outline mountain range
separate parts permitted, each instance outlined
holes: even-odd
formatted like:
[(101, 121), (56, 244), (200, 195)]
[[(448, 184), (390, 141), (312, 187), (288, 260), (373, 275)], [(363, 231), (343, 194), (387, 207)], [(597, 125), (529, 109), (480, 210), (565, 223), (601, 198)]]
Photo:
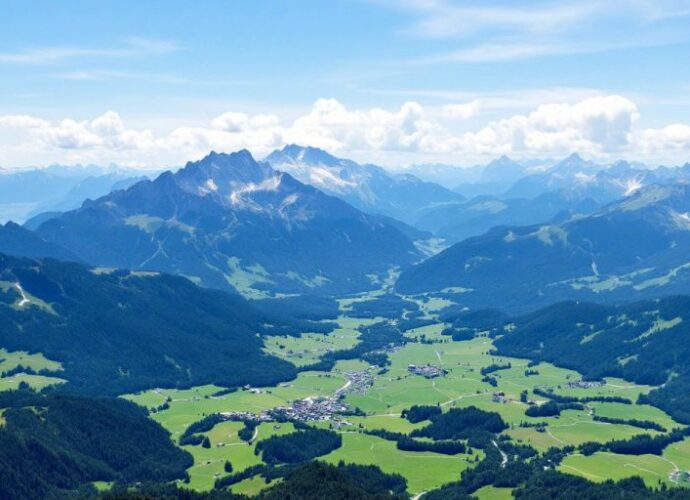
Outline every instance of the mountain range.
[(0, 222), (12, 221), (23, 224), (27, 219), (42, 213), (65, 211), (79, 207), (84, 200), (98, 198), (113, 190), (125, 188), (142, 179), (151, 172), (130, 170), (113, 166), (104, 168), (92, 165), (86, 166), (71, 166), (53, 165), (46, 168), (16, 171), (0, 170)]
[(93, 201), (86, 201), (82, 207), (43, 222), (36, 230), (41, 237), (64, 248), (85, 262), (96, 266), (169, 272), (183, 275), (205, 286), (233, 290), (261, 296), (271, 292), (292, 293), (317, 290), (325, 293), (359, 291), (372, 288), (392, 267), (405, 265), (420, 259), (422, 255), (408, 236), (386, 218), (363, 213), (339, 198), (329, 196), (283, 172), (275, 170), (267, 163), (255, 161), (247, 150), (229, 154), (212, 153), (198, 162), (191, 162), (175, 173), (165, 172), (153, 181), (146, 180)]
[(411, 174), (395, 174), (380, 167), (370, 164), (359, 164), (350, 160), (337, 158), (321, 149), (289, 145), (270, 154), (266, 159), (274, 168), (288, 173), (303, 183), (311, 185), (330, 195), (339, 197), (363, 211), (391, 217), (409, 224), (414, 224), (420, 212), (425, 209), (440, 204), (462, 201), (463, 196), (435, 183), (423, 181)]
[[(440, 204), (423, 211), (415, 222), (416, 226), (454, 243), (469, 237), (481, 235), (495, 226), (506, 225), (521, 226), (562, 220), (570, 215), (591, 213), (602, 206), (630, 195), (640, 188), (655, 184), (666, 185), (689, 180), (689, 167), (647, 169), (644, 165), (622, 161), (604, 166), (585, 160), (576, 153), (554, 164), (528, 167), (503, 156), (481, 168), (485, 179), (516, 179), (509, 187), (504, 181), (501, 194), (482, 194), (464, 202)], [(471, 187), (487, 193), (495, 191), (490, 184), (474, 183)]]
[(535, 198), (501, 198), (489, 195), (478, 196), (465, 202), (440, 205), (423, 211), (415, 223), (418, 228), (428, 231), (452, 243), (483, 234), (494, 227), (504, 225), (526, 225), (549, 221), (577, 213), (588, 214), (601, 206), (592, 198), (574, 196), (564, 190), (543, 193)]
[(0, 253), (9, 255), (26, 257), (31, 258), (45, 258), (47, 257), (67, 261), (79, 261), (78, 257), (55, 243), (48, 242), (43, 239), (36, 233), (13, 222), (8, 222), (4, 225), (0, 225)]
[(572, 217), (561, 223), (514, 227), (497, 227), (483, 235), (462, 241), (403, 273), (397, 283), (397, 290), (406, 293), (451, 290), (464, 292), (458, 300), (473, 306), (494, 306), (518, 310), (570, 298), (598, 300), (624, 300), (690, 291), (690, 215), (690, 185), (682, 183), (662, 186), (654, 185), (640, 189), (630, 196), (606, 206), (589, 215)]

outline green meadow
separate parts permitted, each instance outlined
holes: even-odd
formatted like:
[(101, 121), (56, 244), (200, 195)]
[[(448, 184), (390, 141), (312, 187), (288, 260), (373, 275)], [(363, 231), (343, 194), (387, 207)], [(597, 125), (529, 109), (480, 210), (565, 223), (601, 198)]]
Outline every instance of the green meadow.
[(579, 475), (595, 482), (602, 482), (608, 479), (617, 480), (634, 476), (640, 476), (648, 486), (658, 486), (660, 482), (670, 485), (674, 483), (669, 479), (670, 473), (674, 470), (674, 466), (665, 458), (654, 455), (622, 455), (602, 452), (594, 454), (588, 457), (578, 454), (574, 454), (565, 458), (559, 468), (563, 472)]
[[(48, 359), (42, 353), (30, 353), (23, 351), (8, 351), (4, 349), (0, 349), (0, 373), (16, 369), (19, 367), (37, 372), (44, 370), (52, 372), (59, 372), (62, 368), (62, 364)], [(0, 391), (12, 390), (17, 388), (23, 382), (29, 384), (33, 389), (40, 390), (52, 385), (64, 383), (65, 381), (59, 377), (39, 375), (20, 372), (13, 375), (0, 378)]]
[(352, 348), (358, 343), (359, 332), (358, 327), (371, 324), (379, 319), (351, 318), (342, 315), (336, 320), (340, 327), (327, 334), (313, 333), (304, 333), (298, 337), (290, 336), (278, 336), (270, 337), (265, 340), (265, 351), (270, 354), (284, 359), (299, 367), (315, 363), (327, 352)]
[(476, 491), (474, 494), (479, 500), (509, 500), (513, 498), (512, 494), (512, 490), (509, 488), (499, 488), (492, 486), (485, 486)]
[(195, 464), (188, 470), (190, 477), (189, 487), (199, 490), (211, 490), (216, 479), (226, 474), (223, 469), (226, 461), (230, 461), (234, 470), (239, 472), (250, 466), (262, 463), (261, 458), (255, 454), (256, 443), (260, 440), (275, 435), (279, 435), (294, 432), (294, 427), (290, 423), (283, 424), (263, 423), (257, 427), (257, 437), (250, 444), (239, 439), (237, 432), (244, 426), (241, 422), (224, 422), (215, 426), (211, 431), (203, 434), (210, 438), (211, 448), (205, 448), (201, 446), (188, 446), (182, 447), (193, 455)]
[(379, 466), (384, 472), (401, 474), (408, 480), (408, 492), (414, 494), (440, 487), (444, 484), (459, 479), (461, 471), (475, 463), (476, 455), (471, 456), (462, 454), (450, 456), (427, 452), (407, 452), (396, 449), (396, 443), (374, 436), (353, 432), (343, 432), (343, 446), (323, 458), (326, 462), (336, 463), (342, 460), (347, 463), (371, 464)]
[(49, 360), (40, 353), (35, 353), (31, 354), (24, 351), (8, 351), (4, 349), (0, 349), (0, 372), (14, 369), (19, 366), (36, 371), (44, 370), (53, 371), (58, 371), (62, 369), (61, 363)]
[[(343, 436), (343, 446), (321, 459), (334, 463), (341, 461), (377, 465), (385, 472), (398, 473), (407, 478), (409, 492), (414, 495), (458, 479), (461, 471), (475, 463), (477, 455), (448, 456), (429, 452), (405, 452), (397, 449), (394, 443), (360, 431), (380, 429), (408, 433), (426, 423), (411, 424), (399, 414), (414, 404), (440, 405), (443, 409), (472, 406), (499, 413), (510, 426), (506, 433), (516, 441), (530, 444), (540, 451), (592, 441), (604, 442), (614, 438), (628, 438), (646, 431), (627, 425), (595, 422), (591, 414), (619, 418), (652, 420), (670, 428), (677, 425), (662, 411), (647, 405), (591, 402), (584, 411), (567, 410), (557, 417), (530, 418), (525, 415), (527, 404), (520, 402), (520, 392), (527, 390), (531, 400), (544, 400), (531, 392), (534, 387), (549, 388), (558, 393), (576, 396), (617, 395), (633, 398), (651, 388), (611, 378), (603, 387), (570, 388), (568, 384), (582, 377), (576, 372), (543, 362), (530, 368), (538, 374), (525, 374), (529, 360), (490, 355), (492, 340), (481, 336), (469, 341), (455, 342), (440, 334), (445, 325), (435, 324), (406, 332), (410, 340), (422, 336), (432, 343), (411, 342), (389, 354), (390, 364), (384, 372), (375, 372), (373, 386), (365, 394), (349, 393), (344, 400), (352, 407), (361, 408), (367, 415), (346, 417), (348, 425), (334, 426)], [(218, 386), (204, 386), (185, 390), (163, 389), (127, 396), (132, 400), (153, 409), (168, 401), (169, 409), (153, 413), (152, 417), (169, 430), (175, 439), (192, 423), (213, 412), (244, 411), (256, 413), (311, 396), (330, 396), (347, 382), (342, 372), (369, 368), (360, 360), (340, 361), (331, 372), (303, 372), (294, 380), (271, 387), (254, 388), (217, 396)], [(667, 482), (676, 462), (681, 469), (690, 467), (690, 441), (668, 447), (663, 457), (625, 457), (609, 454), (597, 454), (591, 457), (571, 454), (562, 464), (561, 471), (597, 479), (629, 477), (638, 474), (649, 484), (656, 484), (660, 478)], [(254, 452), (255, 441), (250, 444), (240, 441), (236, 434), (243, 424), (225, 421), (206, 434), (211, 442), (211, 448), (185, 447), (194, 455), (195, 465), (189, 470), (192, 489), (209, 490), (217, 478), (224, 475), (223, 465), (228, 459), (236, 472), (262, 461)], [(311, 362), (327, 350), (352, 347), (356, 343), (357, 327), (370, 321), (342, 316), (339, 320), (341, 328), (327, 335), (309, 334), (297, 337), (267, 339), (267, 351), (301, 353), (300, 361)], [(448, 371), (447, 376), (430, 379), (409, 373), (408, 364), (441, 366)], [(268, 484), (262, 477), (253, 477), (232, 486), (232, 491), (255, 494)], [(258, 439), (293, 430), (290, 424), (277, 426), (267, 423), (260, 426)], [(493, 372), (498, 387), (482, 381), (481, 368), (494, 364), (507, 365), (511, 367)], [(478, 498), (495, 499), (510, 498), (509, 489), (484, 488), (477, 493)], [(545, 432), (539, 432), (533, 427), (520, 427), (523, 422), (546, 424)], [(330, 422), (316, 422), (317, 427), (334, 427)], [(505, 398), (496, 401), (493, 393), (504, 392)]]
[[(481, 451), (451, 456), (430, 452), (410, 452), (398, 450), (395, 442), (363, 433), (368, 430), (385, 430), (407, 434), (428, 424), (423, 422), (413, 424), (401, 417), (401, 412), (414, 405), (437, 405), (444, 410), (473, 406), (500, 414), (509, 427), (504, 433), (517, 442), (529, 444), (542, 453), (552, 447), (576, 446), (588, 441), (605, 442), (611, 439), (625, 439), (643, 433), (658, 434), (628, 425), (597, 422), (592, 416), (655, 421), (669, 430), (681, 426), (661, 410), (648, 405), (596, 402), (588, 403), (583, 410), (564, 410), (559, 416), (532, 418), (525, 415), (528, 404), (521, 401), (526, 391), (528, 400), (541, 404), (546, 398), (533, 394), (535, 388), (552, 390), (556, 394), (579, 397), (618, 396), (634, 400), (653, 388), (613, 378), (607, 379), (604, 385), (585, 388), (572, 384), (582, 378), (579, 373), (543, 362), (529, 367), (529, 360), (493, 355), (493, 341), (482, 333), (471, 340), (457, 342), (442, 334), (447, 325), (438, 322), (404, 332), (408, 344), (387, 352), (390, 364), (383, 369), (374, 369), (362, 360), (339, 361), (331, 371), (300, 372), (295, 379), (269, 387), (251, 387), (224, 394), (223, 388), (211, 385), (180, 389), (154, 389), (124, 397), (152, 410), (150, 416), (168, 430), (175, 443), (189, 425), (213, 413), (239, 411), (257, 414), (309, 397), (330, 397), (347, 384), (346, 372), (370, 370), (374, 384), (366, 390), (347, 393), (344, 400), (350, 407), (362, 410), (363, 415), (343, 417), (344, 423), (312, 422), (317, 427), (333, 429), (343, 435), (343, 446), (320, 459), (333, 463), (344, 462), (377, 465), (385, 472), (402, 474), (407, 480), (409, 494), (416, 495), (459, 479), (461, 472), (481, 459)], [(224, 464), (229, 460), (235, 473), (263, 462), (255, 453), (256, 442), (273, 435), (294, 432), (293, 424), (262, 423), (257, 429), (257, 436), (249, 443), (239, 440), (238, 433), (243, 423), (226, 421), (205, 433), (211, 447), (185, 446), (195, 460), (189, 471), (189, 487), (201, 491), (212, 489), (217, 478), (225, 476)], [(671, 484), (680, 476), (671, 473), (690, 469), (690, 443), (689, 439), (668, 446), (661, 456), (625, 456), (599, 452), (587, 458), (577, 453), (567, 456), (560, 467), (561, 471), (600, 481), (640, 475), (649, 485), (657, 485), (660, 481)], [(341, 316), (337, 320), (338, 328), (327, 334), (305, 333), (298, 337), (266, 337), (264, 351), (299, 366), (315, 363), (326, 353), (351, 348), (358, 343), (359, 327), (378, 322), (384, 318), (355, 318), (347, 315), (353, 303), (374, 299), (381, 291), (340, 299)], [(16, 369), (20, 365), (30, 370), (57, 372), (62, 366), (38, 353), (10, 352), (0, 349), (0, 372)], [(38, 389), (64, 382), (61, 378), (21, 373), (0, 379), (0, 390), (14, 389), (23, 381)], [(425, 318), (433, 318), (450, 303), (444, 299), (405, 297), (418, 303)], [(231, 486), (232, 491), (253, 495), (268, 485), (263, 477), (255, 476)], [(446, 370), (446, 376), (429, 379), (409, 372), (411, 364), (436, 366)], [(478, 499), (500, 500), (512, 497), (510, 489), (485, 487), (475, 493)], [(485, 381), (481, 370), (492, 365), (506, 366), (489, 374), (496, 386)], [(540, 433), (533, 424), (545, 425)]]

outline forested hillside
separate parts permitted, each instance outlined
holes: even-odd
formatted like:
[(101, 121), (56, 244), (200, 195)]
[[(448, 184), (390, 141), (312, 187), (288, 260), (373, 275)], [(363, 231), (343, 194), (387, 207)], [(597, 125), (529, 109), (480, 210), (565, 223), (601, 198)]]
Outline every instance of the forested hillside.
[(638, 383), (661, 386), (642, 399), (663, 409), (679, 421), (690, 423), (690, 345), (690, 297), (682, 296), (615, 306), (570, 302), (559, 304), (513, 320), (507, 320), (513, 328), (495, 341), (498, 352), (502, 354), (552, 362), (558, 365), (574, 369), (593, 379), (609, 376), (624, 378)]
[(264, 355), (260, 333), (296, 333), (302, 329), (313, 330), (311, 320), (289, 320), (287, 316), (258, 311), (240, 297), (201, 288), (184, 278), (162, 275), (139, 275), (124, 271), (105, 271), (91, 270), (80, 265), (49, 260), (39, 261), (0, 256), (0, 345), (11, 351), (41, 352), (48, 358), (61, 363), (63, 370), (57, 374), (68, 381), (63, 390), (93, 393), (119, 394), (154, 387), (183, 387), (212, 383), (227, 386), (250, 384), (268, 384), (292, 378), (296, 368), (287, 362)]
[(0, 427), (0, 497), (19, 499), (54, 498), (75, 498), (79, 489), (85, 497), (94, 496), (96, 491), (87, 484), (95, 481), (118, 482), (129, 484), (144, 481), (167, 481), (185, 478), (187, 469), (193, 462), (191, 455), (174, 446), (167, 431), (147, 417), (146, 411), (134, 404), (121, 399), (100, 398), (59, 395), (42, 396), (27, 390), (0, 393), (0, 406), (3, 423)]
[(690, 185), (681, 182), (671, 185), (652, 185), (586, 216), (574, 216), (563, 222), (519, 227), (496, 227), (482, 235), (464, 240), (402, 273), (395, 288), (402, 293), (444, 292), (456, 294), (456, 301), (473, 308), (494, 307), (515, 312), (532, 310), (560, 301), (573, 299), (597, 302), (611, 302), (658, 297), (673, 294), (690, 293), (690, 277), (688, 273), (687, 256), (690, 249)]

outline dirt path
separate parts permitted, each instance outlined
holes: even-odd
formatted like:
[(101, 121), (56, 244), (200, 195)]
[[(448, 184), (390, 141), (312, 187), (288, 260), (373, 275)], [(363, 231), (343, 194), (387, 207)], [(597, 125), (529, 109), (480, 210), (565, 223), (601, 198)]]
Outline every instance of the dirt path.
[(14, 285), (17, 290), (20, 294), (22, 298), (18, 304), (18, 307), (22, 307), (30, 303), (30, 301), (27, 296), (20, 283), (16, 282)]
[(508, 457), (506, 453), (502, 450), (500, 448), (495, 440), (492, 440), (493, 445), (495, 446), (500, 453), (502, 457), (501, 466), (501, 468), (505, 468), (506, 465), (508, 461)]

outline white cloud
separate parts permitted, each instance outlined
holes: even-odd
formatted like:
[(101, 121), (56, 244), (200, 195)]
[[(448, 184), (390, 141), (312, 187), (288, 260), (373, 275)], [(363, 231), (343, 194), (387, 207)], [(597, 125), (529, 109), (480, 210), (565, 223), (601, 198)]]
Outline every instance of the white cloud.
[(467, 120), (477, 115), (481, 107), (481, 100), (476, 99), (467, 103), (455, 104), (450, 104), (443, 106), (442, 111), (443, 116), (453, 120)]
[(45, 120), (27, 115), (7, 115), (3, 116), (0, 116), (0, 126), (4, 126), (22, 128), (37, 128), (49, 126), (49, 122)]
[(418, 36), (434, 38), (463, 38), (471, 35), (488, 31), (514, 35), (519, 34), (550, 34), (579, 29), (586, 25), (600, 21), (615, 13), (619, 19), (629, 18), (644, 23), (649, 23), (690, 14), (690, 1), (686, 0), (548, 0), (539, 2), (487, 1), (478, 3), (461, 0), (390, 0), (383, 2), (393, 8), (400, 8), (413, 12), (417, 16), (411, 27), (407, 31)]
[(678, 150), (690, 153), (690, 125), (677, 123), (669, 125), (660, 129), (648, 129), (643, 131), (640, 135), (640, 141), (642, 150), (648, 155), (661, 154), (668, 151)]
[[(476, 2), (461, 0), (415, 0), (395, 1), (377, 0), (393, 8), (402, 9), (412, 14), (412, 23), (402, 32), (409, 36), (456, 41), (459, 47), (448, 52), (407, 62), (414, 64), (435, 64), (451, 62), (469, 63), (511, 61), (545, 56), (600, 52), (643, 46), (652, 46), (689, 40), (690, 31), (677, 22), (690, 14), (690, 0), (546, 0), (538, 2), (514, 2), (495, 0)], [(616, 24), (610, 23), (615, 16)], [(631, 39), (630, 33), (636, 33)]]
[(80, 58), (125, 58), (151, 56), (166, 54), (178, 50), (177, 44), (169, 41), (134, 37), (126, 40), (124, 44), (118, 47), (105, 47), (58, 46), (37, 48), (14, 52), (0, 53), (0, 63), (26, 64), (30, 65), (49, 64)]
[(660, 162), (674, 158), (681, 159), (690, 149), (690, 125), (679, 123), (660, 128), (641, 128), (639, 112), (635, 103), (622, 95), (591, 96), (569, 103), (558, 102), (538, 105), (532, 111), (494, 120), (482, 126), (476, 126), (474, 117), (484, 104), (481, 99), (427, 108), (416, 102), (406, 102), (396, 109), (352, 109), (335, 99), (319, 99), (304, 113), (290, 122), (272, 114), (222, 113), (203, 126), (180, 126), (170, 130), (155, 131), (128, 126), (118, 113), (110, 111), (89, 121), (68, 118), (55, 122), (27, 115), (0, 115), (0, 148), (4, 157), (20, 164), (43, 162), (91, 162), (149, 166), (178, 165), (214, 150), (229, 151), (246, 148), (261, 156), (284, 144), (295, 143), (325, 148), (338, 154), (380, 160), (384, 157), (387, 163), (406, 164), (411, 157), (416, 161), (444, 160), (463, 164), (504, 153), (522, 157), (558, 156), (576, 152), (589, 156), (604, 158), (622, 157)]
[(405, 102), (398, 111), (389, 111), (379, 108), (374, 108), (367, 110), (349, 110), (341, 103), (334, 99), (320, 99), (314, 105), (310, 113), (297, 119), (285, 134), (287, 142), (314, 144), (337, 150), (368, 150), (372, 149), (401, 150), (414, 150), (422, 147), (430, 141), (437, 126), (425, 118), (422, 106), (415, 102)]
[(464, 134), (460, 147), (481, 154), (489, 154), (492, 150), (502, 153), (539, 154), (543, 153), (552, 154), (576, 151), (591, 155), (600, 155), (624, 151), (631, 146), (633, 127), (639, 116), (636, 105), (625, 97), (615, 96), (594, 97), (583, 100), (575, 104), (544, 104), (528, 115), (517, 115), (493, 122), (478, 131)]
[(421, 12), (421, 19), (411, 28), (411, 32), (422, 36), (436, 38), (461, 37), (491, 29), (499, 29), (526, 32), (546, 32), (563, 29), (607, 9), (606, 2), (601, 1), (595, 2), (590, 1), (531, 4), (492, 5), (488, 2), (482, 5), (465, 6), (457, 2), (439, 1), (417, 6), (417, 10)]
[(240, 132), (250, 130), (255, 130), (270, 127), (279, 126), (280, 120), (276, 115), (261, 114), (250, 117), (244, 113), (232, 112), (225, 112), (212, 121), (212, 127), (229, 132)]

